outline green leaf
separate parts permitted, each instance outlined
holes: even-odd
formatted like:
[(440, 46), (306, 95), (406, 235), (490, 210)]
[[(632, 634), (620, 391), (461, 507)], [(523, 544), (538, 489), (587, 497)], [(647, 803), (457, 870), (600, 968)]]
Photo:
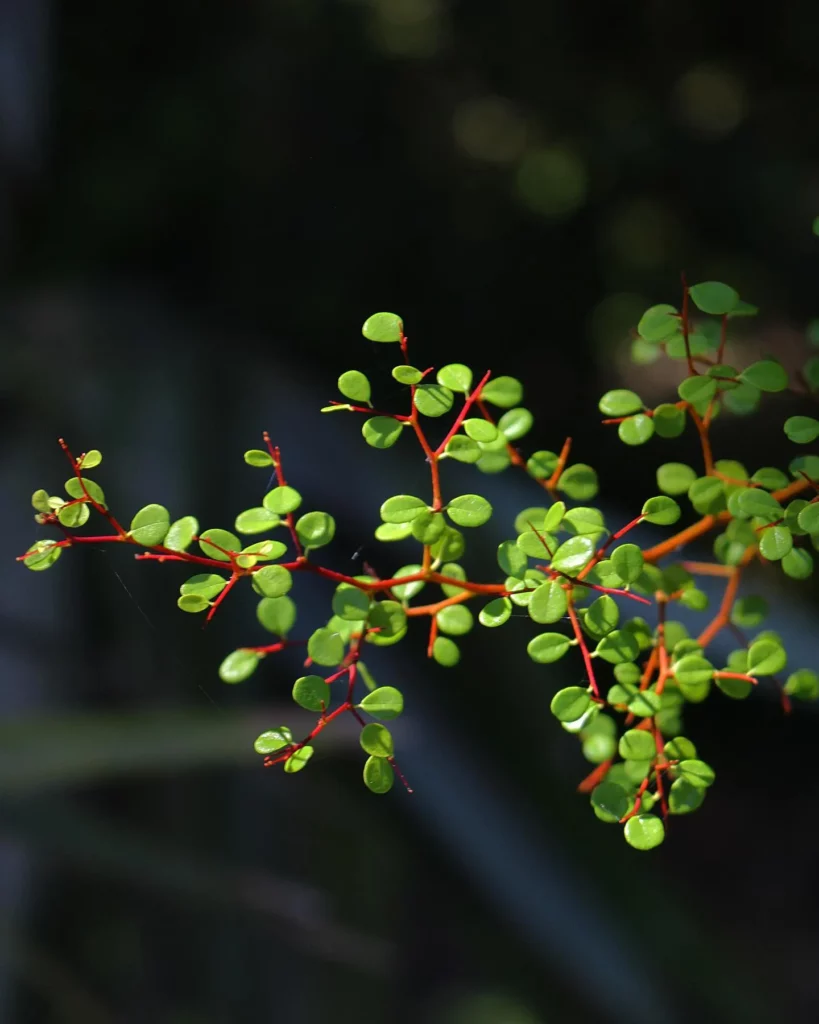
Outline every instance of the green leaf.
[(389, 498), (381, 505), (380, 512), (382, 520), (389, 523), (405, 523), (411, 521), (422, 512), (427, 511), (427, 504), (423, 499), (410, 495), (401, 494)]
[(685, 429), (686, 417), (684, 410), (671, 403), (662, 403), (654, 409), (653, 421), (656, 434), (660, 437), (667, 439), (675, 438), (681, 435)]
[(819, 675), (814, 671), (807, 669), (800, 669), (789, 675), (784, 688), (786, 693), (802, 700), (817, 700), (819, 696)]
[(630, 729), (623, 733), (618, 743), (618, 752), (623, 759), (642, 760), (652, 760), (656, 753), (655, 742), (651, 732), (644, 730)]
[(448, 388), (436, 383), (437, 384), (421, 384), (416, 388), (414, 396), (414, 405), (421, 414), (430, 417), (439, 417), (447, 413), (452, 407), (454, 400), (453, 392)]
[(385, 686), (374, 689), (364, 697), (358, 707), (373, 717), (383, 720), (391, 720), (396, 718), (402, 713), (404, 705), (403, 696), (399, 690), (390, 686)]
[(518, 379), (508, 376), (500, 376), (489, 380), (482, 389), (480, 398), (500, 408), (508, 409), (519, 405), (523, 396), (523, 386)]
[(636, 544), (627, 543), (618, 546), (611, 552), (610, 559), (615, 572), (623, 583), (633, 583), (639, 578), (643, 570), (644, 561), (641, 549)]
[(604, 637), (598, 644), (596, 648), (596, 654), (612, 664), (634, 661), (639, 655), (640, 649), (638, 641), (629, 630), (615, 630)]
[(530, 410), (521, 407), (511, 409), (502, 415), (498, 422), (498, 427), (506, 440), (510, 442), (518, 440), (527, 434), (533, 425), (534, 418)]
[(253, 449), (245, 452), (243, 457), (246, 464), (255, 467), (268, 467), (273, 465), (273, 457), (266, 451), (257, 449)]
[(170, 518), (167, 508), (157, 504), (150, 504), (139, 510), (132, 520), (130, 525), (129, 534), (136, 542), (145, 546), (153, 546), (161, 544), (168, 532), (170, 525)]
[(723, 399), (726, 407), (736, 415), (747, 415), (755, 411), (759, 404), (761, 393), (759, 389), (749, 384), (743, 383), (739, 387), (724, 394)]
[(748, 652), (747, 667), (747, 673), (755, 677), (775, 674), (779, 672), (786, 666), (787, 656), (783, 646), (771, 639), (759, 639), (750, 645)]
[(465, 635), (473, 628), (474, 620), (471, 610), (463, 605), (454, 605), (443, 609), (435, 615), (440, 632), (455, 636)]
[(57, 516), (60, 524), (68, 528), (76, 528), (85, 524), (88, 520), (90, 516), (89, 506), (87, 502), (73, 504), (66, 504), (60, 507), (57, 512)]
[(570, 575), (576, 575), (593, 557), (595, 550), (595, 541), (589, 536), (576, 536), (570, 538), (558, 547), (551, 562), (551, 568), (557, 571), (566, 573)]
[(327, 628), (319, 628), (312, 633), (307, 644), (307, 654), (315, 664), (328, 667), (338, 666), (343, 659), (345, 644), (340, 634)]
[(462, 425), (465, 432), (468, 437), (477, 442), (488, 443), (492, 442), (498, 438), (500, 432), (496, 426), (485, 419), (473, 418), (466, 418)]
[(701, 788), (707, 788), (715, 781), (715, 774), (712, 768), (703, 761), (695, 759), (687, 759), (681, 761), (677, 767), (682, 777), (692, 785)]
[(810, 534), (819, 533), (819, 502), (813, 501), (805, 504), (799, 512), (797, 518), (798, 526), (806, 533)]
[(442, 513), (434, 513), (424, 510), (411, 521), (411, 535), (422, 544), (431, 545), (440, 539), (447, 527)]
[(219, 575), (211, 573), (193, 575), (179, 587), (182, 595), (196, 595), (208, 600), (218, 595), (223, 590), (227, 583), (226, 579)]
[(709, 402), (717, 392), (717, 381), (705, 375), (698, 375), (684, 379), (678, 387), (678, 393), (681, 399), (693, 405)]
[(700, 807), (704, 800), (706, 792), (706, 788), (693, 785), (685, 778), (678, 778), (672, 783), (668, 798), (669, 812), (673, 814), (684, 814), (693, 812)]
[(372, 315), (366, 320), (362, 328), (362, 333), (364, 337), (373, 342), (392, 343), (400, 342), (403, 332), (403, 324), (401, 318), (395, 314), (387, 312), (381, 312)]
[(411, 524), (382, 524), (377, 527), (374, 533), (375, 538), (380, 541), (387, 542), (394, 542), (408, 537), (411, 533)]
[(335, 535), (336, 525), (334, 518), (328, 513), (320, 511), (313, 511), (301, 516), (295, 523), (296, 534), (305, 549), (317, 549), (330, 543)]
[(624, 835), (627, 843), (635, 849), (646, 851), (656, 847), (662, 843), (665, 835), (664, 826), (662, 820), (654, 814), (646, 813), (629, 818), (624, 827)]
[(617, 822), (628, 813), (630, 802), (629, 796), (626, 790), (616, 783), (606, 780), (595, 787), (592, 791), (590, 799), (597, 817), (604, 821), (612, 823)]
[(526, 569), (528, 562), (526, 555), (520, 549), (514, 541), (502, 541), (498, 547), (497, 556), (498, 563), (501, 569), (506, 575), (520, 577)]
[(183, 611), (189, 613), (198, 613), (210, 607), (210, 602), (203, 596), (196, 594), (184, 594), (177, 599), (177, 606)]
[(77, 460), (78, 468), (85, 469), (91, 469), (101, 464), (103, 460), (102, 454), (99, 450), (91, 449)]
[(364, 783), (370, 791), (376, 794), (385, 794), (392, 788), (394, 781), (394, 772), (389, 762), (381, 758), (369, 756), (364, 764), (363, 773)]
[(730, 318), (741, 317), (748, 317), (757, 315), (759, 311), (758, 307), (755, 306), (741, 299), (740, 299), (735, 308), (728, 314)]
[(234, 525), (237, 532), (246, 535), (252, 535), (266, 532), (279, 526), (281, 521), (279, 515), (262, 506), (245, 510), (237, 516)]
[(548, 632), (534, 636), (527, 646), (527, 652), (532, 660), (539, 664), (547, 664), (557, 661), (566, 654), (570, 646), (569, 638), (560, 633)]
[(815, 455), (804, 455), (794, 458), (789, 465), (789, 472), (795, 477), (802, 477), (802, 473), (806, 475), (812, 480), (816, 481), (819, 477), (819, 456)]
[(261, 656), (256, 652), (249, 649), (239, 649), (230, 653), (221, 663), (219, 669), (219, 676), (222, 681), (229, 684), (236, 684), (244, 681), (257, 669)]
[(617, 389), (606, 392), (599, 401), (599, 411), (607, 417), (616, 417), (626, 416), (643, 411), (643, 403), (640, 397), (633, 391), (622, 389)]
[(478, 617), (480, 624), (488, 628), (493, 628), (501, 626), (509, 619), (512, 609), (512, 602), (507, 598), (498, 598), (489, 602), (480, 612)]
[(369, 402), (371, 395), (371, 388), (369, 380), (365, 374), (357, 370), (350, 370), (343, 373), (338, 379), (338, 388), (343, 396), (353, 401), (363, 403)]
[(193, 516), (185, 516), (171, 523), (162, 545), (171, 550), (180, 552), (187, 550), (199, 528), (198, 520)]
[(52, 510), (48, 502), (49, 494), (43, 489), (37, 489), (32, 496), (31, 503), (34, 509), (39, 512), (45, 514), (49, 514)]
[(616, 628), (619, 620), (619, 607), (610, 595), (600, 595), (589, 607), (586, 611), (583, 620), (586, 630), (596, 639), (603, 637)]
[(263, 499), (263, 506), (269, 511), (281, 516), (294, 511), (302, 504), (302, 498), (299, 492), (290, 486), (277, 486), (265, 495)]
[(216, 560), (230, 562), (230, 556), (221, 550), (238, 553), (242, 546), (239, 538), (229, 531), (216, 528), (205, 531), (199, 535), (199, 546), (205, 556)]
[(367, 444), (377, 449), (386, 449), (392, 447), (398, 439), (402, 431), (403, 426), (401, 422), (392, 417), (376, 416), (367, 419), (362, 426), (362, 434)]
[(799, 580), (806, 579), (812, 575), (814, 562), (813, 557), (808, 550), (794, 548), (785, 555), (781, 561), (782, 571), (791, 578)]
[(680, 321), (679, 314), (675, 307), (667, 304), (660, 304), (651, 307), (643, 314), (638, 324), (637, 329), (640, 336), (647, 341), (657, 343), (662, 342), (672, 337), (680, 331)]
[[(77, 499), (84, 498), (87, 492), (89, 497), (102, 507), (106, 507), (104, 493), (101, 487), (93, 481), (83, 476), (82, 485), (77, 477), (73, 476), (65, 482), (64, 488), (67, 494), (72, 498)], [(82, 489), (84, 484), (85, 490)]]
[(677, 736), (665, 744), (664, 749), (664, 753), (669, 760), (679, 760), (692, 759), (696, 758), (696, 747), (689, 739), (683, 736)]
[(694, 285), (689, 288), (689, 295), (699, 310), (708, 314), (719, 315), (731, 313), (737, 306), (740, 300), (737, 292), (729, 286), (720, 282), (709, 281)]
[(460, 659), (460, 650), (455, 642), (447, 637), (438, 636), (433, 645), (433, 658), (436, 662), (444, 667), (454, 667)]
[(259, 561), (267, 561), (279, 559), (286, 552), (286, 545), (279, 541), (268, 539), (254, 542), (244, 547), (237, 559), (237, 564), (244, 568), (251, 568)]
[(807, 360), (802, 369), (802, 377), (812, 392), (819, 390), (819, 357), (813, 356)]
[(457, 530), (447, 525), (440, 537), (431, 547), (431, 552), (434, 559), (456, 559), (461, 557), (465, 549), (465, 541), (463, 535)]
[(368, 593), (352, 584), (342, 582), (336, 589), (332, 601), (332, 609), (334, 614), (345, 620), (354, 621), (364, 621), (368, 617), (370, 606), (370, 597)]
[(700, 477), (692, 483), (687, 494), (695, 510), (702, 515), (715, 515), (726, 509), (725, 487), (722, 481), (714, 477)]
[(553, 533), (557, 531), (561, 524), (566, 513), (567, 509), (565, 502), (561, 501), (556, 501), (547, 511), (543, 524), (543, 530), (547, 533)]
[(646, 521), (657, 525), (670, 526), (679, 519), (681, 514), (680, 506), (672, 498), (664, 496), (656, 496), (647, 500), (643, 506), (641, 514)]
[(722, 391), (734, 389), (740, 386), (739, 382), (733, 379), (737, 377), (738, 372), (736, 368), (732, 366), (724, 364), (718, 364), (707, 367), (707, 375), (717, 379), (718, 385), (718, 390)]
[(532, 594), (528, 606), (529, 615), (536, 622), (540, 624), (554, 623), (563, 618), (567, 610), (567, 595), (558, 580), (549, 580), (536, 588)]
[(285, 595), (292, 588), (292, 575), (287, 569), (280, 565), (264, 566), (253, 573), (252, 578), (254, 589), (264, 597), (275, 598)]
[(548, 509), (544, 507), (536, 506), (523, 509), (515, 518), (514, 523), (514, 528), (517, 534), (523, 533), (531, 530), (534, 525), (543, 531), (545, 519), (548, 513)]
[[(407, 601), (412, 599), (424, 589), (425, 585), (424, 580), (414, 580), (410, 583), (400, 583), (393, 587), (392, 591), (399, 601)], [(421, 565), (416, 563), (411, 565), (403, 565), (393, 573), (395, 579), (399, 579), (403, 577), (407, 577), (421, 571)]]
[(369, 691), (371, 692), (376, 689), (378, 685), (367, 666), (363, 661), (359, 660), (357, 663), (359, 677), (360, 677)]
[(555, 470), (559, 461), (556, 453), (550, 451), (542, 450), (533, 453), (527, 461), (526, 465), (527, 471), (532, 477), (539, 480), (551, 477)]
[(694, 654), (690, 654), (677, 661), (673, 667), (673, 673), (678, 683), (685, 685), (696, 685), (708, 682), (713, 678), (714, 672), (713, 665), (704, 657)]
[(736, 499), (736, 503), (742, 515), (749, 518), (754, 517), (760, 518), (769, 523), (784, 517), (785, 510), (771, 494), (759, 488), (748, 488), (739, 492)]
[(658, 488), (667, 495), (678, 495), (687, 493), (691, 485), (697, 478), (696, 472), (688, 465), (676, 462), (671, 462), (660, 465), (656, 475)]
[(764, 488), (769, 491), (777, 490), (786, 487), (789, 481), (785, 473), (773, 467), (762, 467), (753, 474), (750, 479), (752, 482)]
[(27, 551), (22, 563), (32, 571), (44, 571), (53, 565), (61, 555), (62, 548), (57, 546), (57, 542), (41, 540), (34, 543)]
[(388, 600), (375, 602), (371, 609), (368, 626), (379, 631), (367, 634), (367, 641), (377, 646), (389, 646), (400, 641), (406, 633), (407, 627), (407, 617), (406, 612), (402, 605), (396, 601)]
[[(466, 572), (461, 565), (453, 562), (447, 562), (440, 567), (441, 574), (456, 580), (464, 581), (468, 578)], [(462, 587), (448, 583), (442, 583), (441, 588), (446, 597), (451, 597), (464, 592)]]
[(445, 450), (446, 455), (459, 461), (465, 463), (476, 463), (481, 457), (481, 450), (477, 442), (463, 435), (456, 434), (448, 441)]
[[(627, 703), (628, 711), (639, 717), (650, 717), (659, 713), (661, 709), (661, 697), (651, 690), (637, 692)], [(624, 665), (632, 663), (621, 663)]]
[(561, 475), (557, 484), (557, 488), (567, 494), (572, 500), (579, 501), (589, 500), (597, 494), (598, 488), (598, 479), (595, 470), (589, 465), (578, 463), (567, 468)]
[(769, 561), (775, 561), (783, 559), (791, 550), (793, 546), (793, 537), (790, 530), (784, 526), (770, 526), (762, 531), (759, 542), (759, 550), (762, 557)]
[(739, 376), (740, 380), (755, 387), (764, 392), (779, 392), (785, 390), (788, 386), (788, 375), (785, 369), (779, 362), (772, 360), (762, 360), (752, 364), (742, 371)]
[(296, 620), (297, 611), (295, 603), (287, 596), (275, 598), (262, 598), (257, 605), (257, 618), (259, 622), (266, 630), (280, 637), (286, 637)]
[(492, 505), (484, 498), (475, 494), (466, 494), (454, 498), (447, 506), (446, 510), (449, 517), (456, 525), (464, 527), (479, 527), (488, 521), (492, 514)]
[(632, 446), (637, 446), (645, 443), (653, 436), (655, 429), (653, 419), (641, 413), (630, 417), (621, 422), (618, 427), (618, 436), (623, 443)]
[(768, 615), (769, 609), (767, 601), (762, 597), (751, 595), (737, 599), (731, 610), (730, 617), (731, 622), (741, 628), (751, 628), (761, 624)]
[(525, 553), (528, 557), (544, 559), (549, 557), (549, 551), (554, 552), (557, 546), (556, 540), (553, 536), (531, 531), (526, 531), (518, 536), (516, 543), (519, 549)]
[(436, 379), (439, 384), (452, 391), (467, 394), (470, 390), (472, 383), (472, 371), (468, 366), (458, 363), (444, 365), (437, 371)]
[(819, 421), (812, 417), (806, 416), (791, 416), (785, 421), (784, 428), (785, 433), (791, 441), (800, 444), (805, 444), (814, 441), (819, 435)]
[(563, 517), (563, 526), (566, 531), (574, 535), (588, 535), (595, 539), (608, 532), (605, 527), (603, 516), (599, 509), (590, 507), (580, 506), (568, 510)]
[(254, 743), (254, 748), (257, 753), (264, 755), (270, 754), (290, 745), (293, 741), (292, 733), (286, 726), (282, 726), (275, 730), (269, 730), (262, 733), (258, 736)]
[(550, 709), (553, 715), (561, 722), (574, 722), (582, 717), (591, 705), (591, 700), (586, 690), (576, 685), (559, 690), (554, 696), (550, 704)]
[(284, 763), (284, 771), (288, 773), (296, 773), (302, 770), (307, 764), (314, 754), (314, 748), (310, 745), (306, 745), (294, 751)]
[(293, 700), (303, 708), (310, 711), (326, 713), (330, 705), (330, 688), (323, 678), (317, 675), (311, 674), (299, 678), (295, 681), (292, 692)]
[(394, 746), (392, 735), (386, 727), (377, 723), (367, 723), (360, 732), (360, 743), (363, 750), (371, 756), (381, 758), (389, 758), (393, 756)]
[(418, 383), (423, 377), (422, 371), (413, 366), (405, 365), (400, 365), (393, 368), (391, 372), (392, 377), (401, 384), (408, 385), (413, 385)]

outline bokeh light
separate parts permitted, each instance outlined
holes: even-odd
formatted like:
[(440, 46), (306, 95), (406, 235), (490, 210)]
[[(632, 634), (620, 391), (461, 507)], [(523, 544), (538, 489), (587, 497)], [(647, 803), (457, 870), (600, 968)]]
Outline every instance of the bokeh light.
[(568, 217), (586, 202), (588, 186), (588, 173), (584, 162), (574, 151), (562, 146), (534, 149), (525, 155), (518, 168), (516, 178), (517, 191), (523, 203), (535, 212), (547, 218), (558, 219)]
[(699, 66), (691, 69), (678, 80), (673, 93), (673, 101), (678, 118), (686, 127), (699, 134), (716, 138), (724, 137), (734, 131), (742, 121), (746, 112), (746, 98), (744, 83), (733, 73), (713, 67)]
[(525, 121), (511, 103), (498, 96), (487, 96), (464, 101), (456, 107), (453, 118), (453, 134), (456, 142), (463, 151), (475, 159), (501, 164), (513, 162), (520, 157), (525, 148), (527, 131)]

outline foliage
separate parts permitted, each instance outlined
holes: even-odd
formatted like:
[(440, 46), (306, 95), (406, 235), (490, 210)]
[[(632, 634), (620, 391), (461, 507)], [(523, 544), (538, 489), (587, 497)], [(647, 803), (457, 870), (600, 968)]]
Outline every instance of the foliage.
[[(61, 530), (62, 539), (37, 541), (19, 560), (35, 572), (51, 567), (68, 546), (109, 543), (139, 546), (141, 560), (187, 562), (197, 571), (180, 586), (179, 609), (211, 619), (232, 590), (247, 580), (258, 596), (257, 623), (275, 637), (272, 643), (237, 648), (225, 657), (218, 672), (225, 683), (239, 684), (256, 672), (267, 656), (296, 645), (305, 646), (304, 672), (292, 685), (293, 702), (319, 716), (313, 729), (298, 741), (283, 724), (261, 734), (254, 745), (266, 765), (280, 764), (291, 774), (306, 768), (319, 735), (343, 714), (359, 724), (364, 784), (374, 793), (387, 793), (400, 778), (389, 722), (403, 713), (404, 697), (394, 686), (377, 684), (364, 660), (366, 645), (393, 646), (405, 640), (413, 619), (428, 622), (427, 655), (444, 668), (458, 664), (462, 638), (477, 626), (499, 630), (517, 610), (535, 625), (526, 650), (537, 667), (573, 655), (583, 664), (584, 682), (549, 695), (552, 716), (580, 740), (582, 755), (595, 767), (580, 785), (600, 821), (623, 824), (626, 842), (646, 851), (662, 843), (669, 815), (688, 814), (701, 806), (715, 773), (682, 731), (685, 704), (702, 702), (717, 692), (741, 700), (770, 680), (788, 711), (791, 698), (817, 700), (819, 675), (808, 667), (794, 670), (782, 681), (788, 658), (778, 635), (761, 629), (768, 609), (763, 597), (739, 593), (745, 567), (756, 560), (798, 581), (810, 576), (819, 537), (819, 455), (800, 454), (786, 468), (762, 467), (751, 473), (737, 461), (714, 458), (711, 435), (718, 414), (744, 416), (756, 410), (764, 394), (796, 389), (781, 364), (770, 357), (740, 368), (725, 363), (730, 320), (757, 312), (725, 283), (705, 282), (683, 289), (681, 309), (663, 303), (646, 311), (638, 323), (633, 355), (640, 365), (661, 354), (685, 364), (677, 400), (648, 408), (634, 390), (614, 389), (601, 396), (599, 410), (627, 447), (641, 446), (655, 436), (672, 450), (656, 471), (659, 494), (647, 497), (632, 520), (613, 530), (593, 502), (599, 486), (592, 466), (570, 462), (571, 442), (524, 456), (516, 445), (534, 426), (518, 379), (486, 373), (475, 385), (471, 368), (459, 362), (421, 371), (410, 364), (402, 320), (393, 313), (374, 313), (362, 330), (371, 343), (397, 345), (401, 358), (391, 377), (407, 388), (408, 411), (399, 414), (374, 408), (372, 384), (361, 370), (346, 370), (338, 379), (342, 401), (331, 401), (322, 411), (360, 414), (364, 443), (385, 450), (412, 434), (430, 467), (430, 495), (397, 494), (384, 498), (375, 537), (385, 544), (406, 540), (417, 546), (417, 557), (385, 579), (369, 568), (357, 577), (333, 571), (313, 554), (333, 542), (336, 521), (326, 511), (304, 509), (304, 497), (286, 480), (280, 451), (265, 433), (265, 448), (246, 451), (246, 464), (275, 472), (261, 506), (239, 511), (232, 529), (205, 528), (190, 514), (174, 520), (164, 505), (150, 504), (137, 511), (126, 529), (109, 509), (102, 488), (85, 474), (103, 463), (98, 449), (76, 457), (59, 441), (73, 471), (62, 498), (39, 489), (32, 497), (37, 523)], [(445, 495), (440, 472), (447, 459), (474, 465), (478, 473), (495, 474), (513, 466), (529, 475), (545, 503), (522, 510), (485, 581), (470, 580), (461, 562), (471, 531), (489, 522), (494, 510), (480, 493)], [(327, 619), (293, 639), (298, 607), (291, 594), (300, 573), (317, 574), (333, 587)], [(810, 444), (819, 437), (819, 420), (794, 414), (784, 421), (784, 434), (791, 443)], [(703, 465), (695, 467), (675, 460), (672, 442), (691, 425), (698, 435)], [(624, 538), (641, 523), (677, 531), (647, 548)], [(687, 561), (678, 552), (705, 534), (714, 534), (712, 562)], [(724, 579), (724, 596), (714, 614), (696, 581), (705, 575)], [(672, 616), (675, 604), (706, 616), (696, 637)], [(738, 644), (723, 666), (711, 651), (713, 640), (727, 630)], [(93, 511), (109, 524), (105, 535), (79, 534)], [(427, 431), (455, 409), (454, 417), (434, 447)], [(800, 378), (808, 392), (819, 389), (810, 361)], [(275, 534), (250, 542), (239, 537)]]

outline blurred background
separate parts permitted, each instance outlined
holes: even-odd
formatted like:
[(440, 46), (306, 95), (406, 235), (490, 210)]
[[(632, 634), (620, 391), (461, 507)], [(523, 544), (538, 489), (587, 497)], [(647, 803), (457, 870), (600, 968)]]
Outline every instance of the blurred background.
[[(574, 458), (599, 468), (608, 521), (626, 522), (655, 490), (654, 467), (670, 459), (699, 463), (693, 438), (627, 450), (599, 424), (596, 401), (607, 387), (633, 386), (650, 405), (673, 396), (681, 364), (629, 365), (629, 334), (646, 305), (679, 299), (680, 277), (726, 280), (764, 311), (731, 341), (739, 361), (771, 352), (793, 367), (804, 357), (806, 326), (819, 312), (812, 219), (819, 210), (819, 19), (810, 0), (784, 0), (757, 17), (726, 4), (645, 0), (630, 5), (560, 0), (180, 0), (134, 4), (0, 0), (0, 367), (2, 578), (0, 596), (0, 1019), (17, 1024), (232, 1024), (260, 1018), (297, 1024), (809, 1023), (819, 1018), (819, 839), (816, 834), (815, 711), (783, 716), (773, 687), (738, 705), (719, 694), (687, 714), (687, 730), (720, 778), (701, 812), (673, 821), (668, 842), (650, 855), (632, 851), (574, 791), (589, 765), (547, 711), (553, 690), (579, 678), (571, 657), (546, 671), (526, 658), (527, 619), (470, 637), (456, 670), (425, 662), (423, 637), (367, 658), (379, 682), (403, 689), (408, 710), (394, 726), (400, 762), (415, 790), (376, 798), (364, 789), (356, 735), (328, 729), (307, 772), (263, 771), (251, 741), (266, 727), (306, 725), (288, 697), (299, 658), (272, 658), (242, 687), (218, 682), (218, 661), (237, 644), (265, 643), (249, 592), (233, 595), (208, 629), (174, 607), (185, 567), (139, 563), (120, 550), (74, 550), (44, 577), (12, 561), (39, 535), (28, 498), (38, 486), (58, 494), (68, 473), (55, 438), (106, 455), (97, 476), (120, 519), (153, 500), (222, 528), (265, 493), (266, 475), (240, 458), (269, 429), (307, 506), (332, 511), (340, 528), (327, 557), (337, 570), (355, 572), (357, 551), (387, 574), (411, 559), (412, 550), (373, 542), (379, 503), (395, 492), (426, 493), (426, 468), (408, 439), (388, 453), (365, 447), (356, 418), (320, 416), (342, 370), (360, 368), (375, 382), (377, 403), (400, 411), (407, 395), (388, 375), (396, 352), (362, 341), (360, 323), (378, 309), (403, 315), (417, 366), (456, 360), (523, 378), (537, 425), (523, 447), (556, 449), (571, 432)], [(486, 494), (497, 512), (463, 560), (472, 576), (493, 575), (494, 547), (542, 492), (522, 475), (480, 478), (454, 465), (444, 486)], [(743, 591), (766, 590), (795, 667), (816, 667), (816, 587), (757, 569)], [(724, 417), (715, 428), (717, 456), (782, 467), (793, 454), (780, 431), (788, 399), (773, 396), (750, 422)], [(300, 627), (309, 632), (326, 617), (331, 590), (319, 580), (298, 580)]]

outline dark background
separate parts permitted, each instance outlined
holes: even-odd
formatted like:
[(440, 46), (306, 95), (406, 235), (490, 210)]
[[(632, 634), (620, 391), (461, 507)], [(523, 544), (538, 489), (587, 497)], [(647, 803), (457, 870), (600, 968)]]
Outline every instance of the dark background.
[[(628, 332), (648, 304), (679, 299), (679, 277), (727, 280), (764, 312), (731, 343), (740, 361), (771, 351), (793, 367), (804, 353), (806, 323), (819, 312), (812, 219), (819, 210), (819, 19), (810, 0), (750, 8), (703, 2), (569, 3), (564, 0), (208, 0), (134, 4), (0, 0), (0, 361), (3, 585), (0, 589), (0, 902), (0, 1019), (16, 1023), (231, 1024), (242, 1021), (512, 1024), (816, 1021), (819, 1011), (814, 709), (783, 717), (772, 688), (739, 705), (719, 695), (687, 715), (688, 728), (719, 780), (699, 814), (674, 821), (667, 844), (650, 855), (634, 852), (573, 791), (588, 766), (548, 713), (548, 698), (579, 671), (569, 658), (545, 675), (525, 657), (526, 618), (470, 639), (456, 671), (425, 662), (422, 636), (371, 659), (379, 681), (403, 688), (409, 709), (392, 731), (416, 793), (375, 798), (360, 784), (361, 755), (353, 732), (328, 730), (309, 769), (295, 778), (261, 770), (251, 740), (265, 727), (304, 724), (288, 697), (298, 658), (271, 659), (241, 688), (221, 685), (215, 671), (226, 650), (263, 641), (249, 594), (235, 595), (206, 632), (173, 607), (184, 568), (136, 563), (122, 551), (74, 550), (44, 577), (12, 562), (37, 535), (27, 497), (38, 486), (57, 494), (67, 471), (54, 439), (106, 454), (98, 476), (121, 519), (151, 500), (223, 527), (260, 497), (266, 481), (240, 459), (270, 429), (308, 506), (330, 510), (340, 525), (329, 559), (351, 573), (357, 548), (387, 573), (409, 559), (371, 541), (379, 503), (396, 491), (424, 493), (426, 469), (408, 439), (388, 454), (364, 446), (355, 419), (319, 415), (343, 369), (361, 368), (376, 381), (378, 403), (400, 408), (405, 394), (388, 375), (396, 352), (362, 341), (359, 324), (379, 308), (402, 314), (418, 366), (455, 360), (522, 377), (538, 424), (525, 447), (556, 449), (571, 432), (576, 459), (599, 467), (608, 520), (625, 523), (653, 491), (657, 462), (698, 457), (691, 438), (627, 450), (599, 426), (595, 402), (606, 387), (631, 384), (651, 405), (673, 394), (681, 365), (628, 366)], [(468, 467), (447, 467), (446, 486), (486, 493), (497, 512), (464, 561), (475, 578), (493, 576), (493, 548), (541, 492), (522, 475), (475, 479)], [(766, 588), (795, 667), (816, 666), (814, 587), (758, 570), (745, 592)], [(775, 396), (753, 420), (717, 422), (717, 455), (783, 466), (790, 456), (780, 428), (788, 400)], [(321, 622), (331, 589), (299, 579), (300, 623)]]

